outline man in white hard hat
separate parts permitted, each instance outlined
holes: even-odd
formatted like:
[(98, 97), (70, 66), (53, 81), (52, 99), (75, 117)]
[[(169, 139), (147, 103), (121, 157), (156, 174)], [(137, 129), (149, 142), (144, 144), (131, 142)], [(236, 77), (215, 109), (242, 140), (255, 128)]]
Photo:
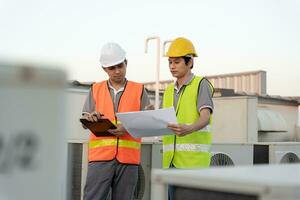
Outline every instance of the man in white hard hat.
[(134, 193), (138, 179), (138, 166), (140, 163), (140, 157), (141, 139), (136, 139), (132, 137), (118, 121), (115, 113), (122, 112), (139, 111), (151, 107), (147, 93), (142, 84), (130, 81), (125, 78), (127, 66), (127, 61), (125, 56), (125, 52), (117, 43), (106, 43), (101, 50), (100, 62), (103, 69), (107, 74), (109, 79), (92, 85), (91, 89), (85, 103), (83, 110), (83, 118), (95, 123), (101, 118), (107, 118), (115, 124), (117, 128), (108, 130), (113, 136), (106, 136), (98, 137), (92, 133), (90, 134), (89, 151), (89, 159), (87, 179), (84, 194), (84, 200), (98, 200), (108, 198), (111, 189), (111, 199), (116, 200), (130, 200), (134, 198)]

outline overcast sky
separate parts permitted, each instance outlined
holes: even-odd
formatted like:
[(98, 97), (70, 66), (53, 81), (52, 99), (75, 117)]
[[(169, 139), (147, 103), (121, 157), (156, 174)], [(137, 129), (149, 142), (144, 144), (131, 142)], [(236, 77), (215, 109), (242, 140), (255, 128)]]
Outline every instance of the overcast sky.
[[(156, 54), (156, 41), (149, 42), (149, 54), (144, 54), (144, 44), (146, 37), (154, 35), (160, 36), (162, 42), (180, 36), (188, 37), (194, 44), (199, 56), (192, 72), (199, 75), (211, 75), (258, 70), (267, 70), (267, 94), (279, 95), (300, 96), (299, 80), (300, 72), (300, 0), (250, 0), (246, 1), (238, 0), (187, 0), (183, 1), (167, 0), (153, 0), (149, 1), (135, 0), (123, 1), (107, 0), (87, 1), (65, 0), (29, 0), (25, 1), (15, 0), (0, 0), (0, 61), (35, 62), (49, 64), (63, 68), (67, 71), (69, 79), (76, 79), (80, 81), (100, 81), (107, 78), (105, 74), (99, 65), (99, 55), (101, 46), (107, 42), (112, 41), (120, 43), (127, 52), (129, 63), (127, 73), (128, 79), (142, 82), (155, 80)], [(166, 58), (161, 58), (161, 80), (171, 79)]]

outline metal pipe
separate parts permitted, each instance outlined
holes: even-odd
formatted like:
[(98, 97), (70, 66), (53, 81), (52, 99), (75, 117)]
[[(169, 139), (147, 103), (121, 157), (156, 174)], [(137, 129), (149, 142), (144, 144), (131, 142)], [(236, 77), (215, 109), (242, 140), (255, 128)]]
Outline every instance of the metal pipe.
[(159, 90), (160, 68), (160, 37), (158, 36), (153, 36), (146, 38), (145, 43), (145, 53), (149, 52), (148, 51), (148, 42), (151, 40), (157, 40), (157, 51), (156, 68), (156, 76), (155, 93), (155, 109), (158, 109), (159, 107)]
[(163, 42), (162, 51), (162, 57), (165, 57), (166, 56), (165, 49), (165, 48), (167, 44), (172, 42), (174, 40), (167, 40)]

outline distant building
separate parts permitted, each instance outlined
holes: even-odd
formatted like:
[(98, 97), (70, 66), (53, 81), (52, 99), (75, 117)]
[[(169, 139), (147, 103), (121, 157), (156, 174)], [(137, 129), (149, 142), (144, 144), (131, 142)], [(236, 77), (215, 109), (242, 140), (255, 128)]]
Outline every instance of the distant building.
[[(215, 88), (232, 89), (236, 92), (244, 92), (259, 95), (266, 95), (267, 91), (266, 90), (267, 86), (266, 85), (266, 71), (259, 70), (259, 71), (242, 72), (238, 73), (223, 74), (210, 76), (206, 76), (205, 79), (206, 78), (212, 83)], [(173, 80), (162, 80), (164, 81), (160, 81), (159, 88), (161, 90), (165, 90), (165, 89), (169, 84), (173, 82)], [(155, 82), (145, 82), (144, 84), (146, 89), (151, 90), (155, 90)]]

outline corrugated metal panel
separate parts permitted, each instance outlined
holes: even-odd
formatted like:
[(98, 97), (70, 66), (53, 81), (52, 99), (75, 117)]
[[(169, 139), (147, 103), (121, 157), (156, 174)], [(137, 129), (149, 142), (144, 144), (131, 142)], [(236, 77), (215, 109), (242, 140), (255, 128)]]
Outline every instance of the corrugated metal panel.
[[(259, 95), (263, 95), (266, 94), (266, 71), (258, 70), (260, 71), (254, 71), (237, 73), (223, 74), (210, 76), (206, 76), (207, 79), (212, 83), (215, 88), (219, 88), (232, 89), (236, 92), (244, 92), (251, 93)], [(173, 82), (173, 80), (163, 80), (165, 81), (160, 81), (159, 89), (164, 90), (169, 84)], [(150, 90), (154, 90), (155, 88), (155, 82), (147, 82), (149, 83), (144, 83), (145, 87)]]
[(219, 88), (232, 89), (236, 92), (244, 92), (258, 94), (256, 95), (261, 95), (266, 94), (266, 72), (264, 71), (253, 71), (251, 72), (234, 73), (230, 74), (224, 74), (212, 76), (206, 76), (207, 79), (213, 84), (215, 88)]

